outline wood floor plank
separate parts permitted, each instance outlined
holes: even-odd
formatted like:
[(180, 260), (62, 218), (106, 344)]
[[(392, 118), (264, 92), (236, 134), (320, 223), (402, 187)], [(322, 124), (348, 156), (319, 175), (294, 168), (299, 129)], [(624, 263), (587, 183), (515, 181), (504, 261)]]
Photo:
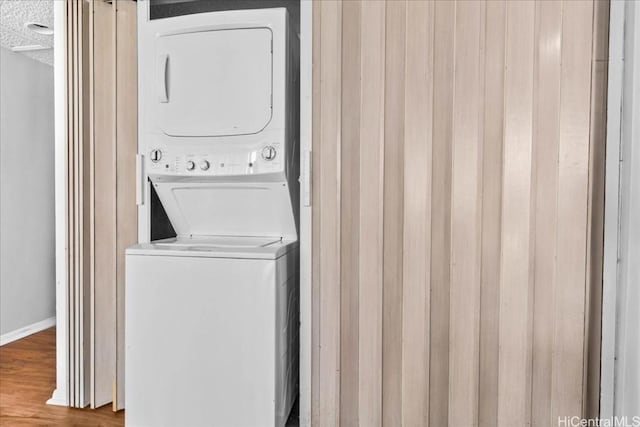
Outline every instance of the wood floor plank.
[(114, 413), (109, 405), (95, 410), (70, 408), (49, 405), (45, 404), (56, 384), (55, 372), (56, 362), (56, 340), (55, 327), (0, 347), (0, 425), (7, 426), (29, 425), (68, 426), (91, 426), (120, 427), (124, 425), (124, 412)]

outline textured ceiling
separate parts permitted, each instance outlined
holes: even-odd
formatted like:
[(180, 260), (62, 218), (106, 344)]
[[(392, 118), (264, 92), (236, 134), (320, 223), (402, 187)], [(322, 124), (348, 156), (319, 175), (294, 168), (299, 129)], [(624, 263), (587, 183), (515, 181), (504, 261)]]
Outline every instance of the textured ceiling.
[(24, 24), (28, 22), (35, 22), (46, 25), (53, 28), (53, 0), (0, 0), (0, 45), (10, 49), (17, 46), (32, 45), (39, 45), (51, 48), (46, 50), (23, 52), (21, 53), (32, 58), (53, 66), (53, 35), (42, 35), (34, 32), (24, 27)]

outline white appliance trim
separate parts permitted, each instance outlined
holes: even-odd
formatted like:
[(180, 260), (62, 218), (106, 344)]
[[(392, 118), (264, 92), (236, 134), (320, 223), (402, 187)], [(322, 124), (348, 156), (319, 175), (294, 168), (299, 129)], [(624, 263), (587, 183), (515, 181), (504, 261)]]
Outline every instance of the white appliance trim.
[(631, 299), (637, 295), (630, 292), (635, 284), (630, 276), (633, 263), (629, 261), (638, 250), (637, 241), (630, 241), (629, 234), (637, 230), (637, 223), (631, 219), (637, 209), (637, 188), (629, 184), (637, 182), (634, 166), (640, 157), (637, 153), (639, 126), (632, 120), (640, 106), (640, 81), (636, 72), (640, 65), (640, 5), (630, 1), (611, 2), (609, 30), (608, 87), (605, 189), (603, 284), (600, 401), (600, 419), (610, 419), (614, 416), (627, 415), (632, 408), (625, 406), (636, 397), (638, 388), (629, 387), (637, 379), (632, 376), (638, 374), (636, 357), (631, 356), (637, 349), (638, 338), (637, 328), (629, 328), (629, 323), (636, 324), (628, 314), (636, 312), (629, 307), (638, 302)]
[(311, 202), (312, 188), (311, 184), (312, 114), (312, 0), (301, 0), (300, 5), (300, 149), (301, 180), (299, 220), (300, 224), (299, 238), (300, 274), (299, 280), (300, 292), (300, 345), (299, 368), (299, 426), (304, 427), (311, 427), (311, 383), (312, 293), (312, 278), (311, 274), (312, 254), (312, 234), (311, 230), (312, 212)]
[(66, 31), (65, 23), (66, 7), (65, 2), (53, 2), (54, 18), (54, 65), (55, 143), (54, 153), (55, 161), (55, 234), (56, 298), (56, 387), (47, 403), (52, 405), (69, 406), (69, 374), (68, 367), (69, 363), (68, 320), (69, 307), (67, 298), (66, 233), (66, 219), (67, 215), (65, 194), (66, 190), (65, 149), (66, 142), (65, 128), (66, 124), (65, 109), (65, 90), (66, 84), (65, 67), (66, 62), (65, 53)]
[(610, 12), (610, 34), (609, 39), (607, 116), (605, 190), (603, 277), (601, 358), (600, 405), (600, 417), (607, 418), (613, 416), (614, 390), (614, 378), (616, 330), (616, 292), (618, 248), (618, 209), (620, 136), (622, 95), (624, 30), (624, 2), (612, 2)]

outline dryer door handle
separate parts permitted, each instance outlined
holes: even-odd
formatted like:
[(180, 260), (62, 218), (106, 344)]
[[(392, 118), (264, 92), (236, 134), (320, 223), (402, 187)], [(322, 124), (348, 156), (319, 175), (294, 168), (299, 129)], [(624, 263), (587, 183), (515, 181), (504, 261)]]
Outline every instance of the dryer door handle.
[(169, 102), (168, 95), (168, 87), (167, 83), (169, 59), (169, 54), (163, 54), (158, 57), (158, 68), (157, 72), (158, 84), (158, 99), (160, 103), (165, 103)]

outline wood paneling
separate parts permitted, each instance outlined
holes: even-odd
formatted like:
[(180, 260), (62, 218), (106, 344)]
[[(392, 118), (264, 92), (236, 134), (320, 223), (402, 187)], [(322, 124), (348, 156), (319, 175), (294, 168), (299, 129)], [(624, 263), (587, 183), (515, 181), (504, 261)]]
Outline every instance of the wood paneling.
[(361, 133), (360, 125), (362, 93), (360, 81), (361, 63), (360, 43), (361, 39), (361, 14), (362, 8), (360, 2), (344, 2), (342, 21), (342, 89), (341, 108), (350, 112), (348, 119), (342, 122), (341, 139), (350, 143), (341, 145), (341, 176), (344, 177), (340, 199), (341, 251), (341, 318), (346, 320), (340, 332), (340, 365), (346, 374), (340, 376), (341, 399), (340, 404), (340, 420), (346, 425), (356, 425), (359, 417), (359, 290), (359, 248), (360, 218), (359, 211), (360, 157)]
[[(429, 388), (437, 390), (448, 390), (449, 378), (449, 322), (451, 238), (451, 165), (453, 108), (455, 16), (456, 6), (454, 2), (436, 2), (434, 6), (434, 57), (441, 58), (433, 63), (433, 93), (432, 158), (439, 160), (432, 163), (431, 240), (431, 271), (430, 284), (431, 288), (429, 317), (430, 321), (430, 369)], [(449, 412), (448, 393), (429, 393), (429, 421), (431, 425), (447, 425)], [(402, 276), (396, 286), (402, 289)], [(397, 227), (402, 230), (401, 222)], [(401, 305), (397, 310), (402, 311)]]
[(534, 309), (533, 346), (541, 350), (533, 353), (532, 390), (532, 426), (545, 427), (552, 423), (550, 411), (551, 405), (551, 385), (553, 338), (553, 293), (556, 285), (555, 274), (557, 219), (557, 182), (559, 126), (561, 53), (560, 45), (557, 41), (561, 39), (562, 21), (562, 3), (541, 2), (536, 5), (536, 12), (538, 17), (536, 31), (537, 45), (534, 58), (536, 63), (534, 96), (536, 100), (534, 125), (536, 198), (535, 203), (535, 262), (533, 266), (536, 282), (534, 293)]
[(403, 247), (402, 354), (402, 423), (406, 425), (424, 425), (428, 422), (429, 376), (429, 321), (428, 312), (430, 288), (430, 234), (431, 148), (432, 87), (433, 3), (408, 1), (406, 11), (405, 78), (404, 152)]
[(113, 392), (112, 385), (115, 377), (116, 361), (115, 343), (116, 339), (116, 304), (117, 256), (116, 250), (117, 228), (117, 197), (116, 182), (117, 176), (116, 117), (115, 34), (115, 10), (113, 4), (101, 1), (92, 1), (93, 33), (92, 72), (93, 89), (92, 93), (93, 115), (92, 119), (94, 160), (92, 165), (93, 177), (94, 213), (93, 246), (94, 273), (92, 279), (92, 340), (91, 407), (98, 407), (111, 402)]
[(124, 409), (124, 331), (125, 259), (124, 254), (127, 247), (137, 242), (137, 214), (135, 186), (136, 174), (137, 132), (137, 5), (135, 1), (118, 1), (113, 3), (116, 9), (116, 71), (115, 75), (116, 85), (116, 224), (117, 231), (116, 240), (116, 287), (115, 291), (116, 307), (116, 385), (113, 400), (113, 410)]
[(566, 2), (564, 6), (562, 37), (562, 56), (560, 108), (560, 137), (558, 149), (558, 217), (556, 271), (556, 279), (559, 286), (555, 286), (554, 303), (555, 308), (554, 335), (554, 348), (552, 364), (551, 409), (552, 420), (570, 414), (584, 412), (583, 362), (576, 359), (582, 358), (585, 344), (585, 313), (587, 269), (586, 261), (588, 226), (588, 204), (591, 92), (592, 37), (594, 28), (583, 23), (593, 21), (594, 5), (590, 2)]
[(586, 377), (584, 383), (586, 396), (585, 409), (588, 418), (594, 418), (600, 415), (599, 407), (600, 397), (600, 379), (602, 320), (603, 272), (604, 254), (604, 209), (605, 187), (605, 156), (607, 124), (607, 105), (608, 61), (609, 23), (610, 15), (608, 2), (599, 2), (595, 11), (593, 41), (592, 82), (590, 148), (590, 156), (589, 217), (590, 231), (588, 236), (589, 250), (587, 254), (588, 278), (587, 296), (589, 297), (588, 310), (589, 314), (586, 332), (585, 359), (588, 366), (585, 372)]
[[(124, 249), (137, 240), (135, 192), (135, 156), (137, 148), (136, 60), (136, 3), (130, 0), (114, 2), (98, 0), (67, 0), (66, 5), (67, 111), (67, 199), (69, 215), (67, 219), (69, 324), (70, 328), (70, 400), (73, 406), (85, 407), (88, 403), (95, 408), (112, 401), (123, 392), (124, 286)], [(117, 373), (122, 380), (116, 385)], [(121, 398), (117, 408), (124, 406)]]
[(87, 100), (90, 92), (90, 80), (87, 68), (89, 61), (90, 40), (89, 33), (89, 4), (79, 0), (70, 0), (65, 3), (66, 55), (65, 117), (66, 185), (65, 197), (66, 201), (66, 236), (67, 306), (69, 310), (68, 334), (69, 352), (69, 397), (70, 406), (80, 407), (86, 405), (89, 388), (90, 353), (89, 347), (84, 345), (90, 338), (90, 316), (82, 310), (87, 306), (91, 296), (89, 284), (92, 272), (91, 254), (93, 218), (91, 212), (92, 200), (92, 190), (91, 183), (92, 169), (90, 163), (92, 155), (89, 126), (83, 126), (90, 121), (90, 104)]
[(504, 82), (505, 68), (504, 64), (506, 27), (506, 3), (498, 1), (489, 1), (486, 6), (486, 18), (484, 88), (485, 98), (493, 101), (485, 103), (483, 118), (483, 127), (484, 135), (482, 161), (482, 228), (480, 326), (480, 358), (479, 389), (483, 391), (479, 394), (478, 423), (480, 427), (492, 427), (497, 425), (498, 407), (499, 322), (500, 294), (499, 290), (501, 251), (501, 233), (503, 149), (504, 122)]
[(362, 44), (361, 71), (367, 75), (360, 79), (361, 90), (360, 139), (359, 150), (356, 161), (368, 166), (359, 168), (359, 183), (368, 183), (359, 187), (359, 214), (360, 218), (358, 240), (358, 301), (359, 305), (358, 362), (359, 371), (358, 380), (358, 408), (359, 422), (364, 425), (380, 425), (382, 418), (382, 319), (383, 277), (382, 273), (383, 251), (383, 199), (384, 171), (383, 167), (384, 141), (385, 26), (385, 2), (376, 2), (361, 10), (361, 37)]
[(382, 303), (383, 321), (382, 337), (385, 344), (382, 348), (382, 388), (386, 391), (382, 395), (382, 425), (391, 427), (396, 426), (402, 414), (402, 294), (403, 271), (403, 224), (404, 208), (403, 204), (404, 184), (404, 119), (405, 103), (404, 88), (405, 82), (404, 69), (407, 1), (386, 2), (385, 19), (385, 81), (384, 142), (383, 225), (383, 299)]
[(454, 35), (455, 45), (454, 63), (456, 68), (453, 87), (453, 111), (451, 153), (451, 237), (450, 264), (449, 355), (448, 424), (454, 426), (468, 426), (477, 424), (479, 368), (479, 338), (481, 219), (482, 161), (483, 138), (481, 120), (481, 108), (484, 96), (482, 89), (483, 71), (481, 67), (483, 59), (485, 3), (481, 2), (461, 2), (456, 5), (456, 15)]
[(511, 427), (514, 420), (530, 419), (531, 361), (532, 302), (531, 247), (533, 241), (531, 222), (533, 218), (532, 207), (533, 126), (533, 85), (535, 4), (528, 1), (519, 3), (507, 2), (506, 19), (505, 72), (503, 158), (501, 233), (500, 303), (499, 309), (498, 426)]
[(342, 2), (326, 1), (320, 2), (313, 14), (323, 16), (316, 27), (319, 31), (313, 37), (318, 37), (320, 60), (317, 64), (319, 68), (314, 70), (320, 79), (318, 93), (314, 93), (314, 99), (318, 99), (317, 111), (314, 111), (314, 122), (321, 121), (322, 125), (318, 128), (319, 134), (314, 136), (314, 141), (318, 141), (323, 148), (313, 153), (319, 160), (318, 168), (314, 157), (314, 172), (319, 172), (318, 176), (314, 176), (314, 196), (318, 196), (313, 209), (316, 230), (320, 230), (314, 243), (318, 261), (313, 263), (312, 276), (319, 293), (313, 302), (318, 305), (317, 323), (319, 327), (315, 349), (319, 354), (316, 379), (318, 386), (316, 397), (317, 413), (316, 419), (319, 425), (334, 425), (340, 423), (340, 383), (341, 379), (340, 368), (341, 307), (340, 303), (341, 289), (341, 194), (340, 190), (341, 174), (341, 102), (342, 82), (341, 78), (342, 14)]
[(328, 0), (314, 3), (313, 78), (313, 203), (312, 424), (318, 426), (479, 426), (551, 425), (558, 416), (597, 414), (598, 364), (599, 333), (604, 99), (605, 56), (607, 3), (587, 1), (367, 2)]

